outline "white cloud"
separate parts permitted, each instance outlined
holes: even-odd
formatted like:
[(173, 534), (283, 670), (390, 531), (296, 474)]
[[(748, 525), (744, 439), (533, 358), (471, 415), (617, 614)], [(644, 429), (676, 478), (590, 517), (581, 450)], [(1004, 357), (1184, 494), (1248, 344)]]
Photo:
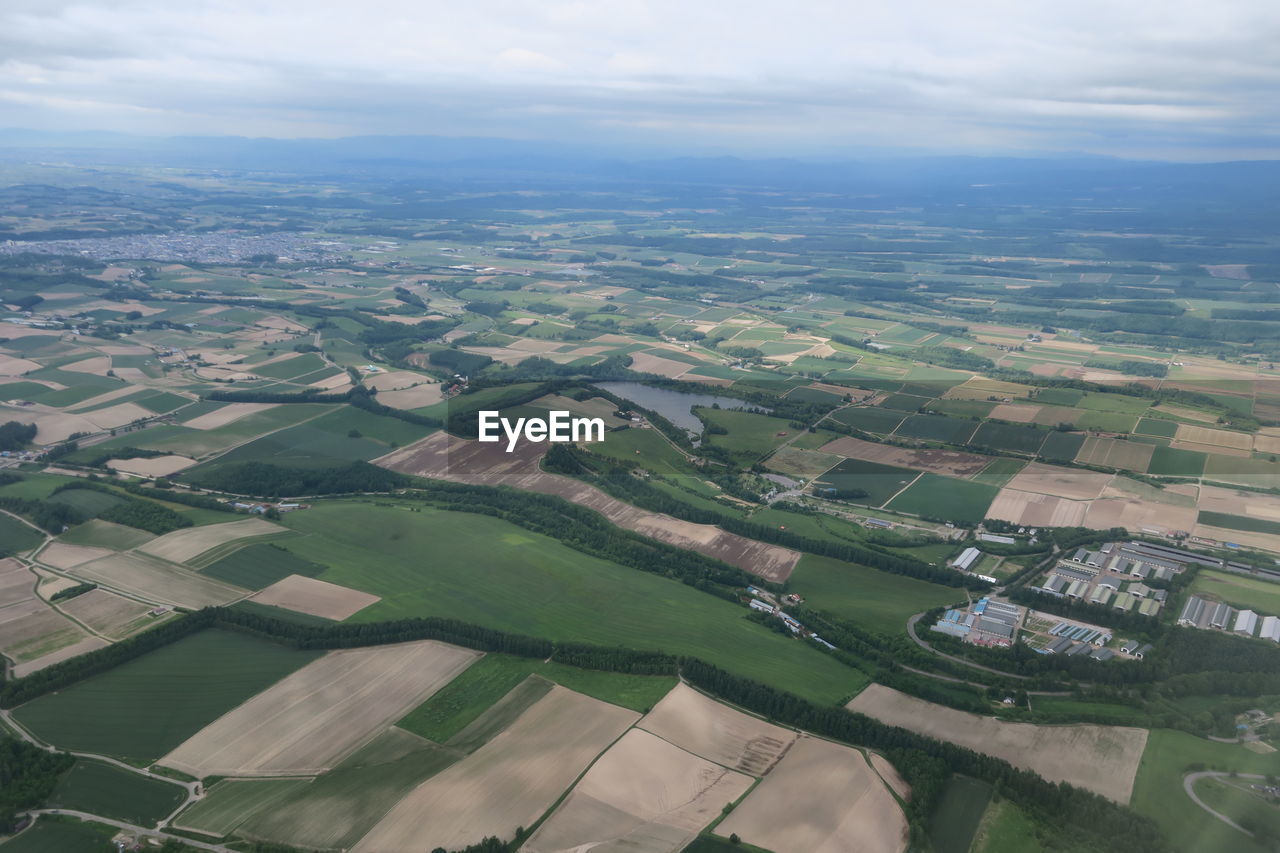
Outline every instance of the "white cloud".
[(1280, 19), (1271, 0), (1128, 0), (1081, 0), (1067, 5), (1040, 0), (896, 0), (892, 3), (737, 0), (478, 0), (454, 5), (404, 0), (182, 0), (6, 0), (0, 10), (0, 89), (10, 94), (3, 124), (195, 133), (287, 134), (435, 133), (623, 139), (786, 153), (859, 145), (1025, 149), (1063, 148), (1169, 156), (1231, 156), (1233, 138), (1280, 154), (1276, 131), (1280, 109)]

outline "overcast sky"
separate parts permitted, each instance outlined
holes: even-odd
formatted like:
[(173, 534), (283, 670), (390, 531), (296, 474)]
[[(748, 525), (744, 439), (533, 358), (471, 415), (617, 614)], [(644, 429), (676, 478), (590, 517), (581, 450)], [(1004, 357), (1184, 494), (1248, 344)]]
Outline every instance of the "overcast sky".
[(1065, 151), (1176, 159), (1280, 158), (1280, 4), (1275, 0), (879, 0), (760, 2), (756, 0), (357, 0), (0, 0), (0, 126), (64, 130), (101, 129), (159, 134), (226, 134), (281, 137), (410, 134), (560, 139), (701, 152), (783, 155), (853, 153), (869, 147), (964, 153)]

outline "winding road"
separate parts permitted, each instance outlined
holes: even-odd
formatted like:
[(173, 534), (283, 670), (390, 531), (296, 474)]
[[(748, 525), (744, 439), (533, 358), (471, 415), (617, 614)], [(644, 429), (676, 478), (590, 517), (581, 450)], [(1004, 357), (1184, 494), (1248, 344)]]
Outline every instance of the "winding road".
[[(1183, 783), (1184, 791), (1191, 800), (1202, 809), (1229, 826), (1253, 838), (1254, 833), (1246, 829), (1228, 817), (1210, 807), (1194, 792), (1194, 784), (1202, 778), (1214, 778), (1231, 777), (1231, 773), (1220, 771), (1200, 771), (1187, 774), (1184, 778)], [(1267, 777), (1257, 774), (1235, 773), (1235, 778), (1262, 780)]]

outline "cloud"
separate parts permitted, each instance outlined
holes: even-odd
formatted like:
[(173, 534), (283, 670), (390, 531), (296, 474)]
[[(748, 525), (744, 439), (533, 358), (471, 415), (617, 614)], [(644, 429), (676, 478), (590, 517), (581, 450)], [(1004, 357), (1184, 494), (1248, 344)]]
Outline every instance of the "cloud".
[(0, 92), (9, 124), (42, 127), (255, 135), (413, 133), (558, 138), (760, 153), (817, 153), (863, 146), (994, 151), (1074, 150), (1170, 157), (1280, 156), (1280, 21), (1270, 0), (1078, 2), (897, 0), (889, 5), (802, 0), (790, 3), (653, 0), (476, 0), (461, 5), (379, 0), (355, 4), (310, 0), (7, 0), (0, 9)]

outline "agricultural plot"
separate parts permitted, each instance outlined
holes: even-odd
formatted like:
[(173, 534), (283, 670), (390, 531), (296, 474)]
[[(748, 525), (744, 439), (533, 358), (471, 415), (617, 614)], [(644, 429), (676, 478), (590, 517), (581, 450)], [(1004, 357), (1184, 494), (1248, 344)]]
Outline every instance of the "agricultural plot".
[(894, 434), (898, 436), (909, 437), (955, 444), (965, 444), (978, 425), (971, 421), (939, 415), (923, 415), (917, 414), (908, 416), (898, 427)]
[(816, 451), (801, 449), (790, 445), (778, 449), (764, 463), (766, 468), (804, 480), (811, 480), (841, 462), (841, 457)]
[(1022, 526), (1039, 527), (1053, 527), (1076, 526), (1082, 525), (1090, 504), (1086, 501), (1078, 501), (1050, 495), (1024, 491), (1006, 487), (1001, 490), (988, 508), (986, 514), (988, 518), (1006, 521)]
[(276, 404), (254, 403), (229, 403), (207, 413), (202, 413), (182, 422), (181, 425), (190, 429), (203, 430), (210, 430), (225, 426), (247, 416), (275, 408)]
[(6, 514), (0, 514), (0, 557), (24, 553), (38, 546), (44, 539), (44, 534), (26, 523)]
[(981, 471), (990, 462), (990, 457), (958, 451), (933, 449), (909, 449), (871, 442), (851, 437), (841, 437), (823, 446), (821, 451), (857, 459), (959, 477), (970, 477)]
[(1280, 615), (1280, 584), (1252, 577), (1202, 568), (1197, 574), (1189, 593), (1207, 596), (1212, 599), (1224, 601), (1238, 608), (1255, 610), (1263, 615)]
[(257, 590), (267, 587), (292, 575), (313, 577), (324, 571), (324, 566), (301, 559), (292, 553), (272, 544), (251, 544), (236, 550), (230, 554), (209, 564), (200, 570), (202, 574), (247, 589)]
[(993, 410), (998, 405), (990, 401), (978, 400), (934, 399), (926, 406), (926, 410), (963, 418), (986, 418)]
[(42, 818), (32, 827), (3, 844), (5, 853), (94, 853), (111, 849), (111, 838), (119, 831), (114, 827), (67, 818), (60, 819), (47, 817)]
[(182, 529), (166, 534), (139, 546), (138, 551), (175, 563), (193, 563), (198, 557), (217, 549), (220, 555), (249, 540), (287, 533), (285, 528), (259, 518), (249, 518), (242, 520)]
[[(818, 478), (814, 483), (815, 494), (822, 495), (825, 490), (835, 490), (838, 495), (843, 494), (851, 495), (849, 500), (878, 507), (917, 478), (917, 472), (903, 468), (851, 458), (847, 458)], [(864, 497), (852, 496), (858, 492), (864, 492)]]
[(1133, 471), (1141, 473), (1146, 472), (1156, 446), (1130, 441), (1103, 437), (1089, 436), (1084, 442), (1074, 461), (1083, 464), (1108, 467)]
[(1032, 462), (1025, 467), (1008, 483), (1008, 488), (1028, 492), (1060, 497), (1073, 500), (1087, 500), (1099, 497), (1114, 475), (1103, 473), (1041, 464)]
[(775, 768), (713, 831), (722, 838), (737, 835), (745, 842), (779, 853), (845, 853), (854, 849), (868, 853), (900, 853), (907, 848), (908, 830), (906, 819), (894, 797), (858, 750), (809, 737), (800, 738)]
[(1171, 476), (1190, 477), (1200, 477), (1204, 472), (1207, 456), (1204, 452), (1167, 447), (1156, 447), (1148, 466), (1147, 473)]
[(959, 480), (934, 474), (926, 473), (886, 504), (886, 509), (945, 521), (979, 523), (999, 491), (998, 487), (974, 481)]
[(903, 421), (906, 413), (876, 407), (858, 406), (838, 410), (830, 415), (834, 420), (859, 430), (872, 433), (889, 434)]
[(123, 525), (98, 519), (92, 519), (84, 523), (73, 527), (59, 536), (60, 541), (70, 544), (103, 548), (122, 551), (134, 548), (155, 538), (154, 534)]
[(520, 849), (529, 853), (570, 853), (587, 849), (623, 849), (637, 853), (675, 853), (685, 847), (723, 808), (743, 795), (751, 785), (751, 778), (708, 762), (640, 729), (632, 729), (602, 755), (537, 832)]
[(905, 413), (912, 413), (920, 410), (929, 402), (931, 398), (902, 393), (895, 393), (889, 395), (877, 405), (883, 408)]
[(166, 477), (188, 468), (196, 464), (195, 460), (179, 455), (168, 455), (152, 458), (120, 459), (108, 460), (107, 466), (115, 471), (147, 477)]
[(1253, 436), (1247, 433), (1201, 427), (1188, 424), (1178, 424), (1176, 432), (1176, 440), (1183, 442), (1247, 451), (1252, 449), (1253, 443)]
[(457, 675), (480, 656), (476, 652), (432, 641), (334, 651), (294, 673), (205, 728), (164, 757), (159, 763), (195, 776), (307, 775), (325, 771)]
[(185, 801), (187, 791), (181, 786), (151, 778), (108, 764), (94, 761), (79, 760), (60, 781), (47, 802), (48, 807), (89, 813), (150, 827), (170, 814)]
[(0, 609), (0, 652), (21, 666), (15, 667), (15, 675), (23, 675), (61, 659), (58, 655), (74, 654), (77, 650), (86, 652), (88, 647), (76, 649), (82, 642), (94, 647), (105, 644), (88, 636), (82, 629), (44, 602), (33, 596), (34, 578), (26, 572), (28, 582), (25, 599)]
[(338, 621), (342, 621), (380, 600), (378, 596), (301, 575), (290, 575), (249, 597), (252, 601)]
[(112, 639), (120, 639), (154, 622), (156, 617), (149, 616), (150, 606), (101, 589), (95, 589), (57, 604), (60, 609), (96, 632)]
[(1008, 457), (996, 457), (979, 473), (973, 477), (974, 482), (1001, 487), (1007, 484), (1027, 463), (1022, 460)]
[(846, 705), (849, 709), (881, 721), (1002, 759), (1017, 767), (1033, 771), (1052, 782), (1066, 782), (1092, 791), (1122, 804), (1128, 803), (1148, 733), (1144, 729), (1096, 725), (1051, 726), (1005, 722), (992, 717), (983, 717), (928, 702), (873, 683)]
[(1135, 415), (1118, 412), (1098, 411), (1085, 411), (1074, 422), (1077, 429), (1124, 434), (1131, 432), (1134, 428), (1139, 418)]
[(95, 516), (113, 507), (125, 503), (125, 498), (114, 494), (86, 489), (70, 489), (51, 496), (48, 501), (66, 505), (86, 516)]
[(797, 431), (787, 420), (753, 413), (720, 409), (698, 408), (695, 414), (709, 426), (727, 430), (727, 434), (705, 433), (704, 438), (710, 443), (723, 448), (731, 453), (758, 458), (766, 454), (795, 435)]
[(1280, 480), (1280, 461), (1262, 457), (1240, 457), (1211, 454), (1206, 457), (1204, 476), (1208, 479), (1233, 483), (1238, 483), (1254, 487), (1273, 488)]
[(151, 762), (250, 697), (318, 657), (318, 652), (297, 650), (238, 633), (210, 629), (188, 637), (61, 690), (38, 698), (13, 711), (19, 722), (43, 740), (65, 749), (108, 755), (132, 762)]
[(1032, 426), (989, 421), (980, 425), (970, 440), (970, 444), (980, 447), (988, 447), (1008, 451), (1035, 455), (1049, 434), (1048, 430)]
[(929, 824), (929, 835), (936, 853), (969, 853), (975, 836), (991, 797), (991, 786), (981, 781), (968, 777), (955, 775), (947, 781)]
[(188, 807), (174, 820), (173, 825), (177, 828), (218, 837), (229, 835), (245, 822), (260, 812), (272, 809), (283, 799), (300, 788), (311, 784), (311, 779), (225, 779), (217, 782), (205, 791), (205, 796)]
[(225, 604), (243, 597), (247, 591), (201, 575), (175, 564), (138, 551), (114, 554), (78, 565), (72, 571), (76, 576), (148, 600), (176, 606), (195, 608), (204, 606)]
[(457, 760), (459, 754), (392, 727), (336, 767), (308, 784), (291, 788), (268, 809), (256, 808), (244, 821), (238, 834), (245, 837), (316, 849), (348, 849), (377, 824), (398, 801), (420, 784)]
[(678, 684), (638, 723), (639, 727), (669, 743), (718, 765), (757, 777), (767, 774), (796, 739), (796, 733), (736, 710), (714, 700), (684, 684)]
[(353, 849), (354, 853), (396, 853), (408, 849), (457, 849), (491, 836), (510, 838), (518, 827), (531, 827), (594, 759), (638, 718), (638, 714), (557, 687), (523, 714), (512, 726), (475, 752), (424, 782), (400, 801)]
[(1140, 419), (1133, 430), (1135, 434), (1173, 438), (1176, 434), (1179, 426), (1175, 421), (1144, 417)]

